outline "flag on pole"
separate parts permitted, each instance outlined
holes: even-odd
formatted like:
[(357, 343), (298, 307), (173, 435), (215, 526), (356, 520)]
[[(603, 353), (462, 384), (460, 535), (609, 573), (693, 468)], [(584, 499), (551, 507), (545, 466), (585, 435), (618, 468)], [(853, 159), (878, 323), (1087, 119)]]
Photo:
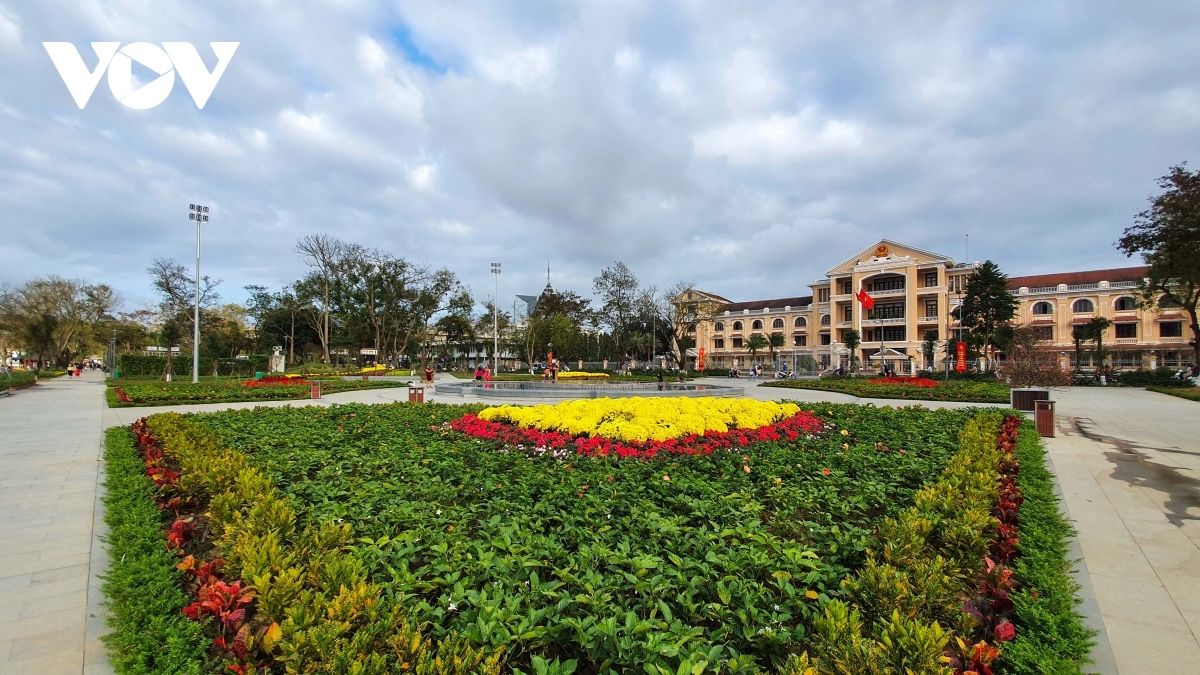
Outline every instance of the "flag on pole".
[(862, 304), (863, 308), (868, 310), (873, 308), (874, 304), (874, 300), (865, 290), (860, 288), (856, 295), (857, 300)]

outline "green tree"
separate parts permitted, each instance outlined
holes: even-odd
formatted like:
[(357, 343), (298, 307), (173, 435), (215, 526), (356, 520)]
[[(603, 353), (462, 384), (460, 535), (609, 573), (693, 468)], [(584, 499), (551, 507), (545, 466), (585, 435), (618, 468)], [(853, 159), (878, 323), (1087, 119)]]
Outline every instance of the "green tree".
[(778, 349), (784, 346), (785, 342), (785, 339), (783, 335), (779, 333), (772, 333), (767, 338), (772, 363), (775, 363), (775, 359)]
[(615, 262), (609, 267), (604, 269), (593, 281), (593, 289), (602, 304), (597, 313), (599, 321), (611, 329), (623, 356), (628, 343), (630, 325), (638, 315), (642, 299), (639, 289), (639, 280), (623, 262)]
[(1151, 199), (1150, 208), (1136, 215), (1134, 225), (1126, 229), (1116, 246), (1129, 257), (1139, 253), (1149, 269), (1140, 289), (1140, 303), (1144, 308), (1159, 311), (1165, 297), (1170, 304), (1184, 309), (1189, 315), (1192, 334), (1193, 363), (1200, 363), (1200, 323), (1196, 307), (1200, 301), (1200, 172), (1188, 171), (1185, 163), (1171, 168), (1168, 174), (1156, 181), (1163, 193)]
[(843, 332), (843, 342), (850, 353), (850, 361), (849, 366), (850, 372), (856, 372), (858, 360), (857, 350), (861, 345), (861, 335), (859, 331), (855, 329), (851, 329)]
[(1002, 273), (996, 264), (988, 259), (968, 278), (961, 308), (961, 324), (971, 332), (989, 360), (994, 356), (994, 346), (992, 342), (992, 336), (1000, 326), (1007, 324), (1013, 319), (1018, 303), (1016, 298), (1007, 290), (1007, 275)]
[(1088, 338), (1092, 340), (1094, 345), (1093, 354), (1093, 361), (1095, 368), (1095, 376), (1098, 381), (1102, 373), (1102, 369), (1108, 356), (1103, 347), (1104, 336), (1107, 330), (1113, 323), (1108, 319), (1103, 317), (1095, 317), (1086, 324), (1084, 324), (1085, 333)]
[(1084, 342), (1088, 340), (1088, 332), (1086, 327), (1082, 325), (1077, 325), (1072, 327), (1072, 338), (1075, 350), (1075, 365), (1074, 372), (1077, 376), (1081, 370), (1082, 352), (1083, 354), (1082, 346)]
[(937, 346), (938, 335), (937, 331), (927, 330), (923, 336), (922, 353), (928, 368), (932, 368), (934, 364)]
[(751, 366), (756, 362), (756, 356), (758, 352), (768, 347), (770, 342), (760, 334), (753, 334), (746, 340), (745, 345), (750, 354)]

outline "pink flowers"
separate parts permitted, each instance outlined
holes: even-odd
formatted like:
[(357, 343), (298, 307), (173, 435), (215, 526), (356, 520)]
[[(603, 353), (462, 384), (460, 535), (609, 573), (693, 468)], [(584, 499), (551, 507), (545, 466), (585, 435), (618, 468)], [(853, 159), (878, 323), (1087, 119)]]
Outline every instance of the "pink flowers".
[(616, 455), (623, 458), (649, 458), (661, 453), (691, 455), (710, 454), (716, 450), (727, 450), (746, 447), (754, 443), (769, 441), (794, 440), (802, 435), (812, 435), (822, 430), (824, 423), (822, 419), (808, 412), (802, 411), (777, 423), (749, 430), (736, 429), (725, 432), (708, 432), (702, 435), (693, 434), (664, 441), (626, 442), (600, 437), (576, 437), (556, 431), (544, 431), (480, 419), (472, 413), (450, 422), (451, 429), (479, 439), (498, 441), (509, 446), (520, 446), (533, 449), (540, 454), (547, 451), (566, 451), (585, 456), (601, 456)]

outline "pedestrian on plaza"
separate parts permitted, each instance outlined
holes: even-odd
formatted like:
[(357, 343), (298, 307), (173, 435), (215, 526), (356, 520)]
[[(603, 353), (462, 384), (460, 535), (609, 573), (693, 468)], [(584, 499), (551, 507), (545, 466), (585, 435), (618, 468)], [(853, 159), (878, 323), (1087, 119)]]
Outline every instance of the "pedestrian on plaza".
[(492, 380), (492, 372), (489, 366), (485, 366), (483, 372), (483, 378), (486, 383), (485, 387), (490, 389)]
[(474, 372), (474, 379), (477, 381), (482, 381), (484, 372), (482, 367), (477, 365), (477, 366)]
[(664, 378), (662, 370), (658, 370), (657, 374), (658, 390), (661, 391), (664, 389)]
[(432, 384), (434, 377), (434, 371), (431, 366), (427, 365), (424, 372), (424, 378), (427, 384)]

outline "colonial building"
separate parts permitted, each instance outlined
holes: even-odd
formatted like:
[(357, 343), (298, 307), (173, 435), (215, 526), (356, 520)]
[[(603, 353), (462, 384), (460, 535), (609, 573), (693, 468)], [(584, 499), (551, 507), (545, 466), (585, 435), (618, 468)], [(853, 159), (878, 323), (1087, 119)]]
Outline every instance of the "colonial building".
[[(1164, 308), (1157, 312), (1138, 309), (1136, 290), (1148, 271), (1145, 267), (1124, 268), (1009, 278), (1009, 290), (1021, 301), (1013, 322), (1034, 327), (1040, 334), (1044, 348), (1057, 352), (1064, 367), (1074, 367), (1076, 355), (1073, 335), (1075, 327), (1089, 322), (1096, 317), (1104, 317), (1113, 323), (1104, 336), (1105, 349), (1111, 353), (1109, 364), (1116, 369), (1152, 368), (1164, 366), (1177, 367), (1189, 363), (1192, 352), (1189, 342), (1186, 315), (1180, 310)], [(1079, 366), (1086, 368), (1094, 367), (1086, 344)]]
[[(950, 257), (892, 241), (884, 240), (826, 271), (825, 278), (810, 283), (811, 295), (733, 303), (715, 294), (699, 291), (682, 301), (697, 303), (696, 347), (705, 349), (706, 366), (717, 368), (750, 366), (750, 337), (757, 335), (779, 346), (755, 349), (755, 362), (775, 360), (803, 370), (848, 364), (849, 351), (845, 346), (845, 332), (856, 329), (862, 340), (856, 357), (873, 370), (885, 363), (899, 372), (912, 372), (928, 365), (941, 369), (945, 352), (945, 339), (959, 329), (954, 311), (961, 302), (967, 278), (979, 263), (959, 263)], [(1181, 315), (1167, 311), (1160, 314), (1136, 308), (1133, 293), (1146, 268), (1010, 278), (1010, 289), (1020, 302), (1014, 322), (1036, 326), (1045, 334), (1047, 348), (1059, 350), (1064, 366), (1074, 365), (1072, 327), (1102, 315), (1115, 322), (1105, 343), (1113, 346), (1115, 368), (1178, 364), (1187, 355)], [(938, 342), (933, 363), (926, 363), (921, 346), (928, 337)], [(874, 308), (867, 312), (855, 296), (862, 289), (874, 300)]]

